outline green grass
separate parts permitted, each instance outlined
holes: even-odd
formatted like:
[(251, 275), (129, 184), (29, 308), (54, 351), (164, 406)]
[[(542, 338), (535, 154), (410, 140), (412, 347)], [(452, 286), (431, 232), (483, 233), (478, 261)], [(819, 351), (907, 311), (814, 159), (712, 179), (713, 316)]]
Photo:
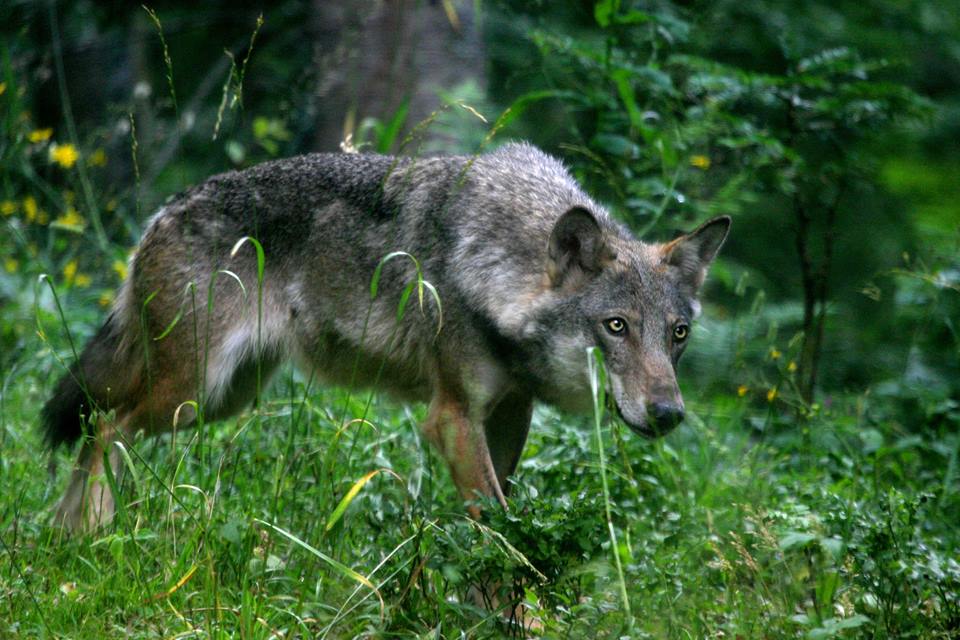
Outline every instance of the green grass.
[[(610, 498), (604, 503), (599, 454), (588, 421), (539, 410), (507, 514), (488, 504), (484, 523), (469, 521), (440, 461), (417, 434), (423, 408), (374, 403), (369, 423), (336, 429), (346, 396), (342, 390), (310, 388), (289, 370), (280, 375), (262, 410), (194, 431), (134, 444), (121, 492), (124, 505), (113, 524), (96, 534), (64, 538), (48, 522), (72, 460), (63, 451), (54, 456), (61, 473), (50, 479), (35, 421), (55, 367), (47, 356), (21, 358), (3, 379), (0, 599), (0, 634), (21, 637), (445, 637), (496, 637), (512, 632), (498, 617), (472, 605), (466, 596), (471, 584), (500, 581), (530, 607), (548, 637), (811, 637), (948, 637), (957, 630), (960, 571), (956, 561), (956, 481), (946, 488), (937, 452), (952, 442), (913, 436), (899, 442), (872, 421), (870, 400), (859, 397), (800, 426), (777, 411), (757, 411), (748, 398), (716, 397), (706, 401), (687, 389), (692, 415), (676, 433), (658, 442), (642, 441), (620, 426), (603, 426)], [(625, 615), (614, 552), (621, 562), (632, 618)], [(611, 550), (604, 512), (608, 503), (619, 549)], [(368, 398), (353, 393), (349, 413), (359, 417)], [(343, 500), (364, 479), (351, 501)]]

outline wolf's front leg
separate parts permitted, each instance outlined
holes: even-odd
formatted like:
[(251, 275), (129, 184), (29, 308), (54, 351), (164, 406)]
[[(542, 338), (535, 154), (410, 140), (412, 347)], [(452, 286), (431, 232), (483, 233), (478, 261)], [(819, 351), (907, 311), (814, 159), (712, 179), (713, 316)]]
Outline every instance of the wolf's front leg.
[(504, 494), (509, 494), (508, 478), (513, 474), (520, 459), (527, 437), (532, 417), (533, 401), (528, 393), (513, 391), (501, 398), (484, 422), (486, 441), (501, 489)]
[[(505, 507), (506, 503), (488, 446), (481, 408), (471, 407), (470, 402), (442, 389), (437, 391), (431, 403), (428, 416), (422, 427), (422, 431), (448, 464), (455, 484), (463, 498), (468, 501), (487, 496), (494, 497)], [(481, 509), (475, 504), (467, 507), (472, 517), (479, 518)]]
[[(507, 477), (513, 472), (525, 442), (532, 409), (532, 401), (527, 395), (511, 393), (505, 396), (491, 408), (482, 406), (478, 401), (475, 406), (451, 393), (440, 391), (433, 398), (427, 419), (422, 428), (423, 432), (448, 463), (455, 483), (464, 500), (473, 500), (482, 496), (494, 497), (506, 508)], [(474, 605), (496, 611), (512, 626), (518, 623), (524, 628), (533, 629), (537, 623), (511, 595), (505, 591), (499, 577), (490, 576), (480, 584), (475, 584), (469, 589), (467, 597)], [(474, 519), (480, 519), (481, 511), (479, 505), (473, 504), (467, 507), (470, 514)]]

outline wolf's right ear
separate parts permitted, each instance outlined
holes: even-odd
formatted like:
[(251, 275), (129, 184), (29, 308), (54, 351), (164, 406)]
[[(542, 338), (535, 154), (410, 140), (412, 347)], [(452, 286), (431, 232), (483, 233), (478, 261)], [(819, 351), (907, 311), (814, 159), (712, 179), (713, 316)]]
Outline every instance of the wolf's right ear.
[(556, 222), (550, 236), (548, 248), (547, 274), (552, 285), (557, 288), (564, 286), (575, 286), (585, 278), (596, 274), (610, 261), (615, 257), (605, 242), (603, 231), (594, 215), (584, 207), (573, 207), (564, 213)]
[(694, 297), (704, 281), (709, 267), (726, 239), (731, 225), (731, 218), (725, 215), (709, 220), (693, 231), (664, 245), (659, 245), (665, 263), (679, 271), (680, 282), (690, 297)]

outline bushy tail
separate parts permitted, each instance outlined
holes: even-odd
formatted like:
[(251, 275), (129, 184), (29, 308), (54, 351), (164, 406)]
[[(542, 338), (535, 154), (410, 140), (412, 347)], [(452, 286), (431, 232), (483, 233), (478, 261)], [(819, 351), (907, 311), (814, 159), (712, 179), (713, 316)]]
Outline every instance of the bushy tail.
[(122, 376), (116, 357), (121, 338), (115, 313), (111, 315), (85, 347), (80, 357), (60, 379), (52, 396), (43, 407), (41, 415), (43, 432), (48, 445), (53, 449), (62, 444), (72, 445), (83, 436), (92, 410), (107, 411), (111, 408), (111, 398), (117, 400), (122, 398), (124, 383), (116, 384), (118, 374)]

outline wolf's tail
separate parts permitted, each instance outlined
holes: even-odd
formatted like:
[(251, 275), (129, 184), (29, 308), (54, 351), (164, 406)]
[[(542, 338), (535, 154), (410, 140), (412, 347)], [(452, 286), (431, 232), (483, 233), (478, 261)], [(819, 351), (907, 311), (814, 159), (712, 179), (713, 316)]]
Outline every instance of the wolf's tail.
[(42, 427), (47, 444), (53, 449), (64, 443), (69, 447), (83, 436), (92, 411), (109, 411), (117, 401), (121, 401), (130, 382), (123, 379), (124, 372), (118, 361), (118, 351), (121, 346), (122, 333), (117, 313), (113, 312), (91, 341), (86, 345), (80, 357), (59, 380), (53, 393), (44, 406), (41, 413)]

